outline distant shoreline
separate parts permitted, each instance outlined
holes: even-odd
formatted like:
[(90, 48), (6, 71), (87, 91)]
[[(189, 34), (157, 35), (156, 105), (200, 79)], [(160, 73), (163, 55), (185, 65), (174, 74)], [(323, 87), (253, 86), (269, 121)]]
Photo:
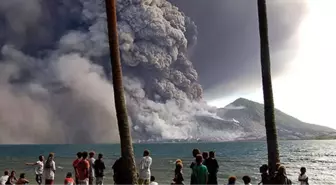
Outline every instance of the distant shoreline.
[[(135, 144), (141, 144), (139, 145), (146, 144), (144, 145), (151, 144), (186, 144), (191, 143), (189, 144), (206, 143), (234, 143), (253, 142), (266, 142), (266, 139), (264, 138), (260, 139), (250, 139), (242, 140), (222, 141), (162, 141), (142, 142), (133, 142), (133, 146)], [(300, 141), (327, 140), (336, 140), (336, 136), (316, 136), (318, 137), (299, 139), (280, 139), (277, 141)], [(88, 143), (84, 144), (86, 143), (61, 144), (57, 143), (45, 144), (46, 143), (38, 144), (26, 144), (22, 143), (24, 144), (0, 144), (0, 146), (7, 146), (26, 145), (26, 146), (33, 145), (88, 145)], [(89, 143), (89, 145), (118, 145), (121, 143)]]

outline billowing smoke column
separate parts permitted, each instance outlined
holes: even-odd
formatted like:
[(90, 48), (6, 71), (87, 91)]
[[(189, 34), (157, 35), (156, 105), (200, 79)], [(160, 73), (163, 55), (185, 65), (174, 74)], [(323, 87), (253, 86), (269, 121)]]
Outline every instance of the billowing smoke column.
[[(0, 43), (1, 48), (0, 77), (0, 143), (85, 143), (118, 142), (118, 136), (110, 73), (105, 10), (103, 1), (79, 0), (40, 1), (36, 0), (6, 0), (0, 2)], [(227, 139), (238, 137), (242, 132), (224, 133), (220, 128), (224, 120), (215, 116), (214, 110), (202, 101), (202, 88), (197, 82), (197, 73), (187, 55), (188, 51), (196, 42), (196, 25), (175, 7), (165, 0), (118, 0), (118, 22), (120, 45), (124, 74), (124, 82), (129, 113), (132, 126), (132, 135), (137, 140), (152, 140), (205, 138), (209, 136)], [(221, 124), (206, 124), (214, 120)]]

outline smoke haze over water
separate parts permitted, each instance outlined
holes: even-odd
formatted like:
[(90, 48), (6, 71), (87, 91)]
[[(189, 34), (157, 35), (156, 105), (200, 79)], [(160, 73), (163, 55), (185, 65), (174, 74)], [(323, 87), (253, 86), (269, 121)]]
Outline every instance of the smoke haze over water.
[[(106, 24), (105, 8), (102, 0), (63, 0), (53, 1), (31, 0), (2, 0), (0, 4), (0, 48), (0, 143), (87, 143), (118, 142), (119, 138), (117, 129), (110, 70)], [(204, 124), (209, 118), (225, 122), (222, 118), (216, 117), (215, 109), (209, 106), (202, 100), (203, 90), (198, 80), (198, 74), (188, 56), (188, 51), (195, 46), (197, 39), (197, 27), (194, 22), (165, 0), (118, 0), (118, 22), (120, 47), (123, 66), (125, 90), (133, 137), (138, 140), (183, 139), (217, 137), (223, 140), (230, 140), (244, 135), (240, 129), (222, 131)]]

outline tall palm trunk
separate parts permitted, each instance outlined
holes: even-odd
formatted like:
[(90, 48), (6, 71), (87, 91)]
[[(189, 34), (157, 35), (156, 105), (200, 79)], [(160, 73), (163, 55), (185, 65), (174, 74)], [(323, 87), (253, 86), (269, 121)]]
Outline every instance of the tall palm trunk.
[(121, 65), (120, 58), (117, 28), (116, 2), (115, 0), (105, 0), (106, 9), (107, 17), (108, 33), (110, 50), (113, 82), (115, 105), (117, 117), (120, 139), (121, 148), (122, 166), (122, 177), (121, 178), (123, 182), (118, 182), (121, 184), (137, 184), (137, 178), (133, 147), (132, 144), (132, 139), (130, 133), (127, 111), (125, 102), (124, 89), (122, 81), (122, 69)]
[(277, 138), (277, 133), (275, 121), (274, 110), (273, 92), (272, 88), (271, 71), (270, 56), (269, 49), (268, 34), (267, 15), (266, 4), (265, 0), (258, 0), (258, 13), (259, 23), (260, 45), (261, 66), (262, 72), (262, 81), (264, 101), (264, 111), (266, 132), (268, 153), (268, 162), (271, 169), (270, 172), (272, 175), (276, 169), (276, 163), (280, 162)]

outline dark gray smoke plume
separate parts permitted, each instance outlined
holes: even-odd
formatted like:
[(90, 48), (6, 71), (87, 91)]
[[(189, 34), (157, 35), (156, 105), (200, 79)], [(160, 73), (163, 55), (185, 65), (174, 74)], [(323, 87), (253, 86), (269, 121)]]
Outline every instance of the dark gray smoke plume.
[[(118, 141), (118, 136), (113, 99), (113, 91), (110, 81), (110, 73), (105, 10), (103, 1), (76, 0), (68, 1), (43, 1), (8, 0), (0, 2), (1, 36), (1, 50), (0, 117), (1, 129), (0, 133), (1, 143), (53, 143), (114, 142)], [(214, 128), (202, 128), (197, 121), (197, 117), (215, 115), (205, 103), (199, 102), (202, 98), (202, 87), (197, 81), (198, 75), (187, 55), (188, 48), (192, 47), (196, 40), (196, 26), (190, 19), (186, 17), (175, 7), (165, 0), (147, 1), (133, 0), (118, 0), (118, 19), (121, 55), (124, 69), (124, 81), (133, 134), (136, 139), (146, 140), (151, 139), (184, 139), (198, 137), (203, 137)], [(226, 138), (237, 137), (234, 135), (227, 135)], [(12, 12), (20, 12), (14, 16)], [(217, 136), (224, 133), (218, 131)]]
[[(0, 5), (0, 51), (0, 143), (85, 143), (118, 142), (118, 137), (110, 70), (104, 0), (59, 0), (55, 1), (31, 0), (1, 0)], [(133, 137), (137, 140), (188, 139), (203, 139), (216, 138), (220, 140), (228, 140), (243, 136), (243, 130), (235, 126), (234, 121), (228, 121), (218, 117), (214, 108), (210, 107), (202, 100), (203, 92), (198, 80), (198, 74), (189, 58), (188, 54), (197, 42), (197, 28), (194, 22), (166, 0), (118, 0), (118, 23), (120, 47), (123, 66), (127, 105), (130, 116)]]

